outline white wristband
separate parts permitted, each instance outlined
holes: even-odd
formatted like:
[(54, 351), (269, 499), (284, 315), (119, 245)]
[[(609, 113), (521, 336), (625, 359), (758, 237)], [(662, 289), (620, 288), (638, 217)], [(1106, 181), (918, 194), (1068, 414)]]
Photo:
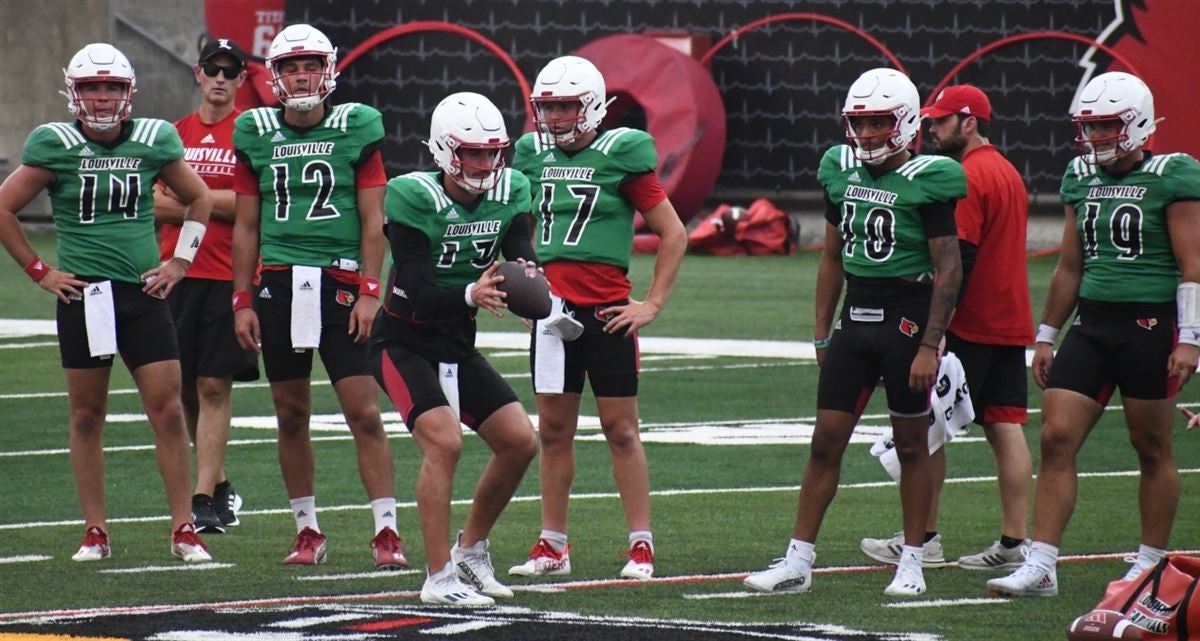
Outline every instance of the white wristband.
[(1053, 345), (1061, 329), (1044, 324), (1040, 324), (1037, 331), (1036, 340), (1037, 343), (1047, 343)]
[(472, 308), (477, 308), (478, 306), (473, 300), (472, 296), (472, 292), (477, 283), (471, 283), (466, 286), (464, 293), (464, 299), (467, 305)]
[(1192, 345), (1200, 348), (1200, 330), (1193, 328), (1180, 328), (1179, 332), (1178, 343)]
[(206, 232), (206, 226), (198, 221), (188, 220), (183, 222), (174, 252), (174, 257), (184, 260), (189, 263), (193, 262), (202, 242)]
[(1177, 325), (1181, 328), (1200, 328), (1200, 283), (1183, 281), (1177, 287), (1176, 299), (1177, 307)]

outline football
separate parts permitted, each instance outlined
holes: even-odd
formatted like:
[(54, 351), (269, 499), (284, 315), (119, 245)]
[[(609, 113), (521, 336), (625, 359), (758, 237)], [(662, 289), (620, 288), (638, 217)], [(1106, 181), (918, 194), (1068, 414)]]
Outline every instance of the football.
[(498, 290), (506, 294), (505, 301), (510, 311), (520, 317), (533, 320), (539, 320), (548, 317), (551, 311), (551, 302), (548, 282), (540, 271), (534, 271), (531, 276), (522, 265), (514, 261), (509, 261), (500, 264), (496, 274), (505, 278), (497, 286)]
[(1092, 641), (1102, 639), (1142, 639), (1141, 630), (1125, 619), (1123, 615), (1119, 612), (1108, 610), (1094, 610), (1077, 618), (1072, 622), (1067, 631), (1067, 637), (1069, 641)]

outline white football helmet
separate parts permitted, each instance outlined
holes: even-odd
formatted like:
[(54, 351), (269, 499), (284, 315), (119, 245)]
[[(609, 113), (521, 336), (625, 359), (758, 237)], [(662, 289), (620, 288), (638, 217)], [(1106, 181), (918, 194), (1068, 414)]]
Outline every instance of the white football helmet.
[[(916, 137), (920, 124), (920, 102), (917, 89), (910, 79), (899, 71), (888, 68), (875, 68), (864, 73), (850, 86), (842, 112), (845, 134), (858, 159), (869, 165), (878, 165), (888, 158), (906, 149)], [(893, 119), (894, 125), (883, 146), (864, 149), (863, 142), (876, 136), (857, 136), (851, 124), (851, 118), (864, 116), (888, 116)]]
[[(1076, 128), (1076, 141), (1085, 157), (1093, 164), (1107, 165), (1143, 146), (1155, 130), (1157, 123), (1154, 113), (1153, 96), (1145, 83), (1135, 76), (1122, 72), (1107, 72), (1095, 77), (1085, 85), (1072, 112), (1072, 118)], [(1111, 137), (1095, 138), (1089, 136), (1093, 124), (1099, 121), (1121, 121), (1119, 133)]]
[[(494, 187), (504, 166), (503, 150), (510, 144), (502, 114), (489, 99), (482, 95), (470, 92), (460, 92), (448, 96), (439, 103), (432, 113), (430, 138), (427, 143), (437, 166), (456, 183), (472, 194), (480, 194)], [(486, 164), (473, 164), (463, 159), (459, 152), (464, 149), (492, 150), (492, 160)]]
[[(550, 61), (538, 74), (531, 95), (535, 116), (535, 123), (545, 145), (569, 145), (585, 133), (597, 130), (605, 116), (611, 100), (606, 99), (606, 85), (602, 75), (591, 61), (577, 56), (563, 56)], [(561, 124), (564, 119), (549, 119), (542, 113), (541, 105), (550, 102), (580, 102), (580, 108), (571, 130), (560, 133), (554, 132), (554, 125)]]
[[(336, 87), (336, 49), (322, 32), (306, 24), (295, 24), (285, 28), (276, 35), (268, 50), (267, 63), (271, 76), (271, 86), (275, 95), (287, 106), (298, 111), (310, 111), (323, 101)], [(279, 68), (282, 61), (295, 57), (319, 57), (323, 63), (323, 70), (317, 73), (302, 72), (282, 75)], [(289, 90), (287, 80), (293, 77), (297, 80), (307, 79), (307, 87), (294, 93)]]
[[(137, 91), (134, 71), (127, 58), (112, 45), (104, 43), (93, 43), (87, 45), (77, 52), (63, 71), (67, 88), (63, 93), (68, 99), (68, 109), (70, 113), (96, 131), (109, 131), (131, 115), (133, 94)], [(119, 83), (125, 86), (123, 95), (112, 109), (108, 109), (107, 99), (84, 99), (80, 93), (80, 85), (94, 82)], [(112, 112), (100, 115), (99, 111)]]

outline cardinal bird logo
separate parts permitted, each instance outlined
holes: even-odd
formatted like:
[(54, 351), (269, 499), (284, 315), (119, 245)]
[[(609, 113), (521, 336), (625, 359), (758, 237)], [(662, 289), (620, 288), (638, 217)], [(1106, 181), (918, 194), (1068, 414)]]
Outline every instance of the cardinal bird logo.
[(899, 324), (899, 331), (909, 337), (914, 337), (920, 330), (919, 326), (914, 322), (904, 317), (902, 317)]
[(340, 289), (336, 291), (335, 300), (338, 304), (348, 307), (352, 307), (355, 300), (355, 295), (349, 291)]
[(1144, 329), (1148, 330), (1152, 330), (1158, 323), (1157, 318), (1141, 318), (1136, 321), (1138, 325)]

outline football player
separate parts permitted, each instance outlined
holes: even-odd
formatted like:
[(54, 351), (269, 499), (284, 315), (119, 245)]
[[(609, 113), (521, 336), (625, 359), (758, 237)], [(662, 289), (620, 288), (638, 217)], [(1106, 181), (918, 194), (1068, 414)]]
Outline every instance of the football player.
[[(283, 106), (248, 110), (235, 120), (234, 143), (238, 159), (235, 178), (236, 210), (233, 245), (235, 331), (242, 348), (261, 352), (278, 417), (278, 449), (281, 468), (298, 532), (284, 564), (317, 564), (325, 559), (326, 539), (317, 521), (314, 491), (314, 463), (309, 431), (313, 350), (318, 350), (354, 438), (360, 475), (372, 507), (376, 534), (371, 543), (376, 567), (391, 568), (407, 566), (397, 531), (392, 458), (367, 360), (366, 345), (379, 303), (378, 277), (384, 251), (382, 200), (386, 179), (379, 150), (384, 134), (380, 112), (358, 102), (332, 106), (325, 101), (336, 86), (336, 51), (324, 34), (308, 25), (296, 24), (283, 29), (271, 43), (267, 60), (273, 89)], [(259, 256), (263, 267), (256, 296), (250, 290)]]
[[(27, 137), (21, 164), (0, 187), (0, 241), (36, 284), (57, 296), (58, 337), (70, 405), (70, 458), (87, 531), (73, 560), (94, 562), (112, 555), (106, 522), (102, 439), (113, 356), (118, 353), (132, 374), (154, 433), (159, 470), (163, 479), (172, 521), (172, 553), (186, 562), (211, 561), (211, 556), (193, 528), (189, 498), (189, 444), (179, 397), (180, 379), (179, 351), (166, 297), (187, 272), (204, 237), (213, 202), (203, 182), (186, 163), (179, 135), (170, 123), (155, 119), (130, 117), (137, 80), (128, 59), (110, 44), (92, 43), (75, 54), (64, 71), (71, 122), (42, 124)], [(31, 248), (15, 216), (43, 189), (49, 192), (58, 245), (58, 269), (47, 264)], [(149, 192), (156, 179), (175, 192), (186, 210), (174, 250), (161, 263), (154, 234), (153, 201)]]
[[(920, 127), (919, 98), (915, 85), (900, 71), (880, 67), (863, 73), (850, 87), (842, 114), (848, 144), (834, 146), (823, 155), (817, 174), (827, 199), (825, 240), (816, 287), (815, 345), (820, 369), (815, 430), (802, 486), (794, 530), (784, 558), (769, 568), (746, 577), (745, 586), (763, 592), (806, 591), (811, 587), (815, 541), (826, 510), (836, 493), (842, 457), (861, 412), (882, 376), (901, 469), (900, 482), (904, 539), (896, 573), (884, 594), (907, 597), (924, 593), (926, 586), (922, 572), (924, 535), (932, 478), (928, 463), (929, 396), (937, 374), (939, 347), (951, 318), (962, 277), (955, 216), (956, 202), (966, 195), (966, 180), (961, 164), (945, 156), (915, 155), (907, 149)], [(835, 332), (830, 330), (844, 279), (847, 291)]]
[[(203, 46), (193, 74), (202, 94), (199, 109), (174, 123), (183, 141), (186, 161), (208, 185), (213, 199), (213, 212), (204, 242), (186, 278), (176, 286), (168, 300), (173, 313), (179, 345), (183, 377), (182, 400), (189, 433), (195, 445), (198, 473), (191, 505), (196, 527), (201, 533), (219, 533), (239, 523), (236, 513), (242, 501), (224, 474), (223, 461), (230, 430), (232, 381), (255, 381), (258, 377), (256, 354), (239, 347), (233, 329), (233, 314), (229, 303), (232, 292), (232, 267), (231, 250), (235, 195), (232, 189), (235, 163), (232, 140), (234, 120), (240, 112), (234, 108), (234, 95), (245, 79), (245, 53), (230, 39), (213, 39)], [(165, 261), (178, 240), (185, 209), (174, 193), (160, 184), (154, 189), (155, 219), (161, 223), (160, 254)]]
[[(656, 176), (657, 156), (653, 140), (646, 132), (628, 128), (599, 130), (608, 106), (604, 78), (590, 61), (572, 55), (554, 59), (538, 74), (532, 94), (538, 129), (519, 138), (513, 164), (531, 180), (536, 218), (535, 243), (560, 311), (533, 327), (531, 358), (539, 422), (542, 531), (526, 562), (509, 570), (514, 575), (568, 574), (570, 569), (567, 535), (568, 500), (575, 466), (573, 447), (585, 378), (591, 383), (603, 432), (611, 450), (614, 477), (622, 500), (629, 532), (628, 560), (619, 575), (641, 580), (653, 577), (654, 547), (650, 524), (649, 474), (638, 426), (638, 330), (655, 320), (671, 293), (687, 244), (685, 230)], [(632, 300), (627, 271), (632, 251), (634, 212), (641, 212), (650, 230), (661, 238), (652, 281), (644, 301)]]
[[(429, 571), (420, 595), (424, 602), (453, 605), (492, 605), (496, 597), (513, 597), (513, 592), (496, 580), (488, 551), (488, 534), (519, 484), (538, 447), (529, 418), (512, 389), (475, 348), (476, 314), (479, 307), (498, 315), (504, 307), (496, 273), (498, 251), (534, 270), (535, 256), (530, 237), (530, 183), (520, 172), (504, 167), (503, 154), (509, 142), (501, 112), (485, 97), (475, 93), (455, 93), (442, 100), (432, 113), (429, 147), (439, 171), (409, 173), (390, 180), (384, 204), (393, 259), (384, 308), (372, 332), (371, 363), (376, 378), (404, 419), (423, 455), (417, 483), (417, 500)], [(463, 443), (460, 422), (475, 430), (494, 453), (476, 485), (474, 500), (463, 528), (450, 548), (450, 506), (453, 478)]]
[[(1086, 84), (1072, 111), (1082, 154), (1069, 162), (1060, 189), (1066, 212), (1061, 254), (1050, 284), (1032, 365), (1035, 381), (1045, 389), (1040, 462), (1035, 497), (1033, 542), (1025, 563), (1012, 574), (987, 581), (991, 594), (1052, 596), (1058, 593), (1056, 566), (1060, 543), (1075, 504), (1077, 482), (1076, 457), (1115, 389), (1120, 388), (1126, 423), (1140, 466), (1141, 543), (1136, 559), (1124, 578), (1130, 580), (1162, 559), (1178, 506), (1180, 483), (1172, 447), (1174, 396), (1197, 368), (1200, 322), (1200, 163), (1186, 153), (1155, 154), (1145, 147), (1157, 124), (1151, 91), (1139, 78), (1121, 71), (1098, 75)], [(1054, 341), (1073, 310), (1076, 318), (1055, 356)]]

